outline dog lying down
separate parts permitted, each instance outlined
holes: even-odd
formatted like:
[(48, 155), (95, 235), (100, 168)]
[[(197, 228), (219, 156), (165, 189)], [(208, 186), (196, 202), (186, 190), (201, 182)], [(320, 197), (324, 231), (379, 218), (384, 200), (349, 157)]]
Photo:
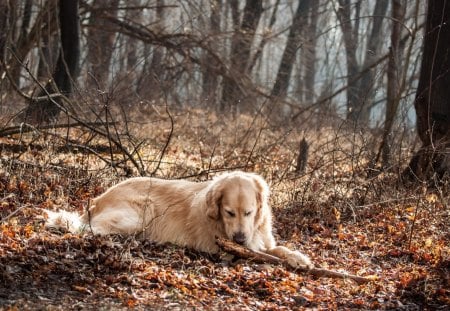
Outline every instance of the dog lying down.
[(103, 194), (93, 200), (89, 211), (80, 216), (75, 213), (64, 211), (54, 212), (48, 210), (47, 226), (65, 228), (74, 233), (81, 233), (86, 230), (92, 230), (94, 234), (111, 234), (136, 235), (160, 243), (168, 242), (210, 253), (215, 253), (219, 251), (215, 241), (216, 237), (227, 238), (258, 252), (264, 252), (285, 259), (292, 267), (305, 266), (312, 268), (313, 266), (309, 258), (298, 251), (294, 251), (282, 246), (277, 246), (272, 231), (272, 212), (268, 204), (269, 188), (263, 178), (256, 174), (237, 171), (223, 174), (210, 181), (202, 182), (194, 182), (183, 180), (167, 180), (145, 177), (137, 177), (126, 180), (110, 188)]

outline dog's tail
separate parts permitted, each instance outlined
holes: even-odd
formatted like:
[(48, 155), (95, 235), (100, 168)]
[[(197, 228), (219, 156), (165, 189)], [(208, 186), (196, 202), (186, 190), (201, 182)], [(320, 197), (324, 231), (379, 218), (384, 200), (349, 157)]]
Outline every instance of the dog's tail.
[(86, 224), (82, 221), (81, 217), (78, 213), (74, 212), (70, 212), (62, 210), (56, 211), (58, 212), (48, 210), (44, 210), (48, 216), (45, 226), (49, 228), (56, 228), (66, 230), (73, 233), (79, 233), (83, 232)]

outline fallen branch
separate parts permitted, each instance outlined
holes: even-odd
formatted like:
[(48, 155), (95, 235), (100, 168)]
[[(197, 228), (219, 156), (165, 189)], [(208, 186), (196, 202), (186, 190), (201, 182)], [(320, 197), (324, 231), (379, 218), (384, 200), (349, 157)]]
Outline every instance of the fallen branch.
[[(23, 209), (32, 206), (31, 204), (26, 204), (21, 206), (9, 214), (4, 217), (0, 219), (0, 223), (4, 223), (7, 220), (15, 215)], [(4, 198), (8, 198), (10, 196), (8, 196)]]
[[(26, 123), (22, 123), (19, 125), (9, 127), (0, 129), (0, 137), (3, 137), (16, 134), (21, 134), (29, 132), (40, 131), (48, 129), (58, 129), (62, 128), (66, 129), (76, 127), (82, 127), (87, 125), (90, 126), (102, 126), (105, 124), (102, 122), (87, 122), (83, 123), (77, 122), (62, 124), (51, 124), (35, 126)], [(108, 123), (112, 124), (113, 122)]]
[(273, 264), (282, 265), (287, 268), (296, 272), (300, 271), (317, 277), (324, 277), (344, 279), (350, 279), (354, 281), (359, 284), (363, 284), (368, 282), (373, 281), (373, 279), (350, 274), (321, 268), (312, 268), (310, 269), (305, 266), (293, 268), (287, 261), (283, 259), (266, 253), (258, 252), (253, 251), (247, 248), (225, 239), (221, 238), (216, 238), (216, 242), (219, 247), (224, 251), (231, 254), (244, 259), (248, 259), (258, 263), (266, 263)]

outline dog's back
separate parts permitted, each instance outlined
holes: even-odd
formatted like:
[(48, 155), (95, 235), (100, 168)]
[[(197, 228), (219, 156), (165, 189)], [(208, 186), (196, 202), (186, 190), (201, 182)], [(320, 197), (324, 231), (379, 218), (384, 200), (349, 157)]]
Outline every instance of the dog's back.
[(123, 181), (112, 187), (92, 201), (88, 211), (81, 216), (76, 213), (62, 210), (57, 212), (47, 211), (48, 216), (47, 227), (61, 227), (75, 233), (80, 233), (87, 229), (95, 234), (141, 234), (157, 242), (171, 241), (175, 243), (178, 238), (173, 238), (182, 236), (183, 227), (185, 227), (195, 199), (197, 195), (206, 188), (209, 182), (194, 182), (183, 180), (168, 180), (146, 177), (137, 177)]

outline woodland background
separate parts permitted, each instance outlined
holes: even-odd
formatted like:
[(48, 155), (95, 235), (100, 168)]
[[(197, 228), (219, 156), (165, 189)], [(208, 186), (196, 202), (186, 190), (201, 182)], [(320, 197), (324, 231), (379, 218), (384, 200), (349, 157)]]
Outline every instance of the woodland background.
[[(444, 309), (450, 305), (449, 165), (450, 123), (450, 5), (449, 1), (379, 0), (249, 0), (147, 1), (5, 0), (0, 2), (0, 304), (1, 308), (120, 309), (132, 308), (300, 309), (305, 308)], [(93, 197), (124, 178), (137, 175), (205, 180), (220, 172), (237, 169), (258, 172), (270, 182), (278, 240), (307, 253), (317, 265), (371, 277), (374, 281), (363, 286), (344, 281), (316, 278), (272, 266), (232, 260), (225, 255), (212, 256), (168, 245), (162, 246), (125, 237), (80, 236), (45, 230), (42, 208), (84, 211)]]

